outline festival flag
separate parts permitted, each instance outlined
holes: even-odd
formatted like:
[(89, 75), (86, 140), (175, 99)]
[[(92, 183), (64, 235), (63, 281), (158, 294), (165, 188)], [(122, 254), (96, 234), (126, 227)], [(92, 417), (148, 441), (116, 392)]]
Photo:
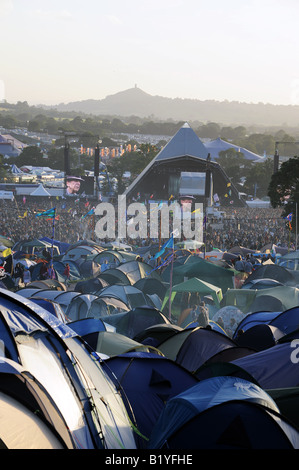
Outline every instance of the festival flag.
[(293, 213), (291, 213), (287, 215), (284, 219), (287, 219), (289, 223), (289, 227), (291, 231), (292, 230), (292, 226), (291, 225)]
[(11, 255), (12, 253), (11, 248), (9, 248), (5, 249), (2, 253), (2, 257), (5, 258)]
[(173, 233), (172, 235), (163, 245), (160, 250), (160, 251), (155, 254), (154, 259), (156, 259), (160, 257), (164, 253), (167, 248), (169, 248), (173, 249), (174, 247), (174, 240)]
[(55, 214), (56, 208), (51, 208), (53, 209), (49, 209), (49, 210), (38, 213), (34, 216), (38, 217), (42, 217), (55, 218)]
[(92, 209), (83, 216), (81, 217), (83, 218), (88, 217), (86, 216), (93, 215), (94, 214), (95, 208), (93, 207)]

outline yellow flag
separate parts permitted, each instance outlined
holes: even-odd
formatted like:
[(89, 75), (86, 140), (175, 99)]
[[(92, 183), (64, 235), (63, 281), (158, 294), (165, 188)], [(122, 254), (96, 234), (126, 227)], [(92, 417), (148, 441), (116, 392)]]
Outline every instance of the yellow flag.
[(7, 257), (12, 254), (12, 252), (10, 248), (8, 248), (2, 252), (2, 257), (6, 258)]

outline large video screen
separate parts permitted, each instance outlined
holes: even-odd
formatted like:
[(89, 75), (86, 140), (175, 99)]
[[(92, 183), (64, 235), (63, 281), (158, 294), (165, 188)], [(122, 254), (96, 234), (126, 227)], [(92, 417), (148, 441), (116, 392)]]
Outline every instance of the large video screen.
[(65, 194), (66, 196), (75, 197), (94, 196), (94, 177), (90, 176), (81, 176), (79, 177), (70, 175), (66, 177), (66, 181)]
[(181, 172), (180, 187), (180, 195), (184, 195), (203, 196), (205, 195), (205, 184), (206, 174), (203, 172)]

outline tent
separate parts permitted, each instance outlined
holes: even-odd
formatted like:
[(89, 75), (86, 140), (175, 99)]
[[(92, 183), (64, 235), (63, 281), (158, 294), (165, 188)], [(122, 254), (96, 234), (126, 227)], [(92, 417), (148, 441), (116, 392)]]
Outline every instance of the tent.
[(124, 398), (124, 402), (131, 420), (135, 425), (138, 431), (134, 435), (139, 449), (146, 448), (148, 439), (157, 420), (160, 414), (168, 400), (197, 383), (197, 379), (178, 365), (167, 359), (160, 356), (155, 356), (147, 354), (139, 355), (128, 354), (120, 356), (114, 357), (102, 362), (102, 367), (109, 375)]
[(87, 293), (92, 294), (108, 286), (108, 282), (103, 279), (97, 278), (93, 278), (95, 279), (90, 279), (77, 282), (74, 289), (77, 292), (85, 294)]
[(152, 302), (150, 300), (148, 296), (138, 289), (130, 285), (129, 286), (125, 285), (126, 286), (120, 285), (112, 285), (114, 286), (109, 286), (103, 289), (96, 294), (100, 297), (110, 297), (115, 298), (121, 300), (130, 308), (138, 307), (139, 306), (148, 305), (152, 306)]
[(282, 312), (276, 312), (260, 311), (258, 312), (248, 313), (238, 325), (233, 335), (233, 339), (237, 337), (239, 333), (239, 330), (245, 331), (250, 328), (256, 325), (264, 324), (268, 324), (280, 314)]
[(78, 335), (47, 311), (30, 301), (13, 293), (2, 290), (0, 292), (1, 313), (0, 330), (3, 336), (6, 331), (5, 345), (16, 358), (19, 363), (42, 384), (56, 404), (68, 427), (78, 448), (128, 448), (132, 449), (136, 447), (122, 400), (111, 382), (95, 360)]
[(131, 284), (126, 274), (120, 270), (119, 270), (115, 268), (110, 268), (105, 271), (101, 272), (102, 273), (98, 276), (100, 280), (104, 280), (105, 281), (110, 285), (118, 284), (121, 285), (131, 285)]
[(110, 268), (114, 268), (118, 266), (123, 262), (135, 260), (137, 256), (135, 253), (131, 253), (126, 251), (116, 250), (103, 250), (102, 252), (96, 255), (93, 259), (96, 263), (103, 264), (107, 259), (108, 265)]
[[(79, 265), (88, 258), (93, 257), (100, 253), (96, 246), (83, 245), (79, 245), (75, 247), (71, 246), (68, 250), (63, 256), (61, 260), (64, 264), (71, 261), (76, 262), (78, 266)], [(93, 261), (97, 262), (96, 260)]]
[(39, 184), (39, 185), (31, 194), (30, 192), (30, 196), (47, 197), (52, 195), (44, 188), (43, 184)]
[(293, 275), (291, 271), (281, 266), (272, 264), (273, 265), (261, 265), (250, 274), (247, 279), (245, 283), (249, 283), (253, 280), (262, 279), (272, 279), (277, 281), (283, 284), (283, 285), (296, 286), (296, 280)]
[(243, 320), (246, 315), (238, 308), (233, 306), (226, 306), (221, 308), (214, 314), (212, 318), (214, 322), (215, 322), (224, 329), (225, 333), (231, 337), (232, 337), (239, 323)]
[[(183, 282), (187, 278), (197, 278), (221, 289), (224, 294), (228, 288), (234, 288), (234, 277), (235, 271), (232, 269), (224, 268), (216, 265), (208, 261), (195, 256), (190, 256), (183, 265), (173, 267), (173, 284), (178, 284)], [(171, 268), (169, 267), (166, 272), (162, 274), (163, 280), (169, 281), (169, 272)]]
[(277, 406), (272, 398), (258, 386), (240, 378), (226, 376), (224, 377), (214, 377), (202, 381), (168, 401), (157, 421), (150, 438), (148, 449), (240, 449), (297, 449), (299, 445), (299, 432), (281, 415)]
[[(159, 349), (164, 355), (166, 357), (174, 361), (179, 359), (180, 363), (185, 364), (190, 368), (194, 368), (195, 371), (200, 366), (200, 362), (205, 362), (209, 357), (213, 356), (216, 352), (226, 348), (235, 346), (235, 343), (229, 338), (222, 334), (212, 330), (203, 328), (196, 328), (194, 329), (184, 329), (171, 336), (159, 344)], [(188, 344), (192, 348), (194, 355), (192, 359), (191, 348), (188, 352)], [(189, 339), (190, 335), (196, 333), (191, 340)], [(205, 342), (202, 342), (203, 338)]]
[(162, 301), (164, 297), (167, 290), (167, 288), (163, 282), (157, 279), (151, 278), (146, 277), (146, 278), (139, 279), (133, 286), (140, 290), (144, 293), (149, 295), (153, 294), (157, 294)]
[[(184, 341), (177, 352), (175, 361), (183, 367), (191, 372), (194, 372), (216, 354), (222, 351), (236, 346), (235, 342), (226, 336), (213, 330), (204, 328), (196, 328), (191, 333)], [(158, 346), (162, 353), (164, 352), (165, 343)]]
[(182, 331), (182, 328), (169, 322), (151, 326), (144, 329), (137, 334), (133, 339), (143, 344), (147, 344), (158, 348), (161, 343), (170, 337), (176, 334), (177, 332)]
[[(251, 375), (246, 371), (240, 367), (232, 363), (228, 362), (212, 362), (208, 361), (208, 362), (199, 368), (194, 374), (199, 381), (205, 380), (214, 377), (222, 376), (226, 376), (237, 377), (246, 380), (259, 386), (259, 385)], [(231, 350), (225, 350), (226, 352)]]
[(101, 269), (100, 265), (92, 260), (86, 260), (81, 263), (80, 262), (79, 268), (80, 274), (82, 278), (89, 279), (96, 277), (101, 274)]
[[(259, 290), (249, 289), (229, 289), (225, 294), (223, 301), (225, 306), (235, 306), (240, 309), (243, 313), (247, 313), (257, 311), (283, 311), (295, 307), (299, 305), (299, 288), (288, 286), (279, 286), (277, 287)], [(259, 300), (259, 302), (254, 302), (255, 300)]]
[(263, 161), (263, 157), (257, 154), (237, 145), (236, 145), (231, 142), (227, 142), (219, 137), (216, 139), (205, 143), (205, 146), (210, 154), (212, 159), (217, 161), (219, 157), (219, 152), (228, 150), (233, 149), (243, 154), (246, 160), (255, 161)]
[(108, 357), (118, 356), (129, 352), (136, 351), (142, 351), (149, 352), (149, 347), (141, 344), (126, 336), (116, 332), (106, 331), (99, 331), (90, 336), (86, 335), (86, 340), (90, 341), (90, 345), (97, 353), (102, 354)]
[(246, 278), (241, 288), (244, 289), (262, 289), (274, 287), (283, 286), (284, 284), (274, 279), (260, 278), (262, 279), (250, 279)]
[(38, 305), (39, 305), (51, 313), (61, 321), (61, 322), (66, 323), (68, 322), (67, 318), (59, 304), (48, 299), (31, 298), (30, 300)]
[(58, 408), (47, 391), (34, 376), (31, 375), (22, 365), (2, 356), (0, 364), (0, 448), (19, 450), (40, 449), (73, 449), (77, 447)]
[[(114, 317), (117, 313), (129, 311), (129, 308), (125, 303), (120, 300), (115, 298), (103, 297), (97, 297), (91, 301), (91, 303), (88, 314), (89, 317), (98, 318), (107, 317), (105, 316)], [(111, 318), (106, 322), (111, 323)]]
[(68, 319), (72, 321), (80, 320), (88, 317), (92, 301), (98, 297), (92, 294), (80, 294), (75, 296), (71, 299), (69, 304), (66, 309), (65, 313)]
[(116, 329), (117, 332), (129, 337), (129, 338), (133, 338), (142, 331), (151, 326), (161, 324), (166, 324), (170, 321), (157, 309), (153, 307), (147, 306), (139, 306), (141, 307), (136, 307), (129, 311), (125, 313), (117, 324)]
[(241, 334), (240, 334), (234, 339), (239, 346), (244, 347), (255, 349), (256, 351), (260, 351), (275, 346), (281, 338), (285, 336), (283, 332), (276, 327), (272, 326), (269, 324), (260, 324), (251, 327)]
[(233, 361), (233, 363), (244, 369), (253, 376), (263, 389), (271, 389), (278, 388), (295, 387), (299, 386), (298, 365), (298, 361), (296, 358), (296, 348), (292, 348), (290, 342), (278, 344), (270, 348), (242, 358)]
[[(201, 296), (211, 295), (216, 306), (220, 307), (220, 302), (222, 299), (222, 293), (221, 289), (207, 282), (201, 280), (197, 278), (192, 278), (188, 280), (179, 284), (173, 286), (171, 292), (171, 304), (178, 293), (182, 294), (187, 292), (193, 293), (197, 293)], [(162, 306), (162, 312), (169, 299), (170, 289), (168, 289), (165, 295)]]
[(145, 263), (139, 261), (133, 260), (135, 261), (128, 261), (119, 265), (117, 269), (125, 273), (129, 280), (131, 285), (135, 284), (138, 280), (151, 277), (160, 280), (159, 274), (155, 271), (153, 271), (153, 268), (149, 265)]

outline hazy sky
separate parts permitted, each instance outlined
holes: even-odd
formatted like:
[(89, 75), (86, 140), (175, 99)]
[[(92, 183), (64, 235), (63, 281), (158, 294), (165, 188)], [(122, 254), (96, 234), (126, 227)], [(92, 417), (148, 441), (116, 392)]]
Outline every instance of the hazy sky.
[(0, 0), (0, 52), (0, 101), (5, 98), (8, 102), (26, 101), (30, 104), (53, 104), (88, 99), (102, 99), (109, 95), (137, 86), (149, 94), (175, 98), (207, 99), (282, 104), (299, 104), (299, 35), (298, 31), (299, 13), (299, 0), (293, 0), (72, 0)]

